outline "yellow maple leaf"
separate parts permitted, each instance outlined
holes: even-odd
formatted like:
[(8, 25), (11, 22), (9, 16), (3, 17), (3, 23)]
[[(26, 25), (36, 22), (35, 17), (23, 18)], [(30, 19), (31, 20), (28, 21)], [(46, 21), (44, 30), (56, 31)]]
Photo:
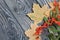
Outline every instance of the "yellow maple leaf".
[[(38, 35), (33, 36), (33, 35), (36, 31), (35, 30), (37, 26), (36, 24), (31, 24), (31, 29), (29, 29), (26, 31), (25, 32), (26, 36), (30, 37), (29, 38), (29, 40), (36, 40), (36, 37), (40, 36)], [(39, 40), (41, 40), (41, 37), (39, 37)]]
[[(26, 36), (29, 37), (29, 40), (37, 40), (35, 38), (39, 36), (39, 40), (42, 40), (40, 36), (39, 35), (35, 36), (32, 35), (37, 31), (35, 30), (38, 26), (37, 23), (41, 22), (44, 16), (49, 15), (49, 11), (53, 8), (53, 4), (51, 3), (49, 3), (52, 8), (50, 9), (49, 10), (45, 4), (41, 9), (38, 4), (33, 4), (33, 11), (35, 12), (27, 14), (33, 21), (34, 19), (34, 24), (31, 24), (31, 29), (29, 29), (26, 31), (25, 32)], [(45, 14), (47, 15), (44, 15)]]
[[(52, 9), (48, 9), (47, 6), (48, 5), (44, 5), (41, 9), (39, 5), (34, 3), (33, 6), (33, 13), (28, 13), (27, 15), (35, 22), (33, 23), (37, 23), (36, 24), (42, 21), (43, 17), (47, 15), (48, 17), (49, 15), (49, 11)], [(52, 8), (53, 8), (52, 5), (54, 4), (50, 3), (49, 3)]]

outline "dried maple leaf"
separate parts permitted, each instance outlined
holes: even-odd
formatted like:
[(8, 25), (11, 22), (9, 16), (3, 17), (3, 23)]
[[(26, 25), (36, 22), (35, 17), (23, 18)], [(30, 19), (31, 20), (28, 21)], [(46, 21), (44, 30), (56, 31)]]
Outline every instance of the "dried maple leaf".
[[(33, 6), (33, 10), (34, 12), (33, 13), (29, 13), (27, 14), (36, 24), (42, 21), (43, 17), (45, 16), (49, 16), (49, 11), (52, 9), (48, 9), (47, 6), (48, 5), (44, 5), (41, 9), (39, 5), (34, 3)], [(52, 8), (53, 8), (52, 5), (52, 3), (49, 3)]]
[[(31, 29), (29, 29), (26, 31), (25, 32), (26, 36), (30, 37), (29, 38), (29, 40), (36, 40), (36, 37), (38, 37), (38, 35), (34, 36), (33, 34), (35, 33), (35, 30), (37, 26), (36, 24), (31, 24)], [(41, 39), (40, 36), (39, 39)]]
[[(50, 5), (52, 8), (50, 9), (49, 10), (45, 4), (41, 9), (38, 4), (33, 4), (33, 11), (35, 12), (27, 14), (33, 21), (34, 19), (34, 24), (31, 24), (31, 29), (29, 29), (26, 31), (25, 32), (26, 36), (30, 37), (29, 38), (29, 40), (36, 40), (36, 36), (37, 37), (40, 35), (35, 36), (37, 35), (33, 36), (33, 35), (36, 31), (37, 25), (37, 23), (41, 22), (44, 16), (49, 16), (49, 11), (53, 8), (53, 6), (51, 2)], [(39, 40), (41, 40), (41, 37), (39, 37)]]

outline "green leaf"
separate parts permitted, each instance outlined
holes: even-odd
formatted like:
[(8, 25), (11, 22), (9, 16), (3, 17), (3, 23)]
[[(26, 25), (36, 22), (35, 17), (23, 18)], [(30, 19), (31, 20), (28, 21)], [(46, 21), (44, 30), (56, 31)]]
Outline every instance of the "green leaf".
[(54, 26), (50, 26), (48, 29), (50, 33), (54, 33), (53, 34), (57, 32), (57, 30)]
[(54, 34), (50, 33), (48, 36), (50, 40), (56, 40), (56, 36), (55, 38)]
[(56, 13), (54, 13), (51, 9), (50, 14), (51, 19), (52, 17), (56, 18)]
[(43, 20), (46, 22), (48, 19), (48, 18), (44, 16)]
[(58, 35), (57, 40), (59, 40), (60, 36), (60, 35)]
[(57, 31), (60, 32), (60, 26), (57, 26)]
[(59, 14), (59, 10), (57, 6), (55, 9), (56, 10), (56, 14)]
[(51, 9), (50, 13), (50, 17), (54, 16), (53, 15), (53, 11)]

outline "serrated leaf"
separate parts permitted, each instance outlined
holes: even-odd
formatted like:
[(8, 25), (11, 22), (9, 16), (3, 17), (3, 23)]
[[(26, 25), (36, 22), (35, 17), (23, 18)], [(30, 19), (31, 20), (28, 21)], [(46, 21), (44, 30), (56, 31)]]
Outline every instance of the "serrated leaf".
[(59, 14), (59, 10), (57, 6), (56, 8), (55, 11), (56, 9), (56, 14)]
[(50, 33), (48, 36), (50, 40), (56, 40), (56, 37), (52, 34)]
[(58, 35), (57, 40), (59, 40), (60, 36), (60, 35)]
[(57, 26), (57, 31), (60, 32), (60, 26)]
[(44, 16), (43, 20), (46, 22), (47, 22), (48, 18)]
[(49, 13), (53, 6), (52, 3), (49, 3), (51, 6), (50, 10), (49, 8), (48, 10), (47, 5), (44, 5), (41, 9), (39, 5), (34, 3), (33, 6), (32, 10), (33, 8), (33, 12), (31, 13), (26, 14), (36, 23), (36, 24), (41, 22), (43, 19), (43, 17), (47, 15), (48, 17), (49, 15)]
[[(31, 24), (30, 28), (31, 26), (31, 29), (29, 29), (26, 31), (25, 32), (26, 36), (29, 37), (29, 40), (36, 40), (36, 37), (38, 37), (38, 35), (33, 35), (36, 31), (37, 25), (35, 24)], [(38, 38), (41, 40), (41, 37)]]
[(53, 34), (57, 32), (57, 30), (54, 26), (50, 26), (48, 29), (50, 33), (54, 33)]
[(53, 11), (50, 11), (50, 17), (53, 17)]

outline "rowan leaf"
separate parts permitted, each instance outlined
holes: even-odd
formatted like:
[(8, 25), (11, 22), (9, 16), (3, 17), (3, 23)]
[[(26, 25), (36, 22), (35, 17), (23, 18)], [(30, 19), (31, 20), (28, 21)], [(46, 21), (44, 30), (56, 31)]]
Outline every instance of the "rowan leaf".
[(53, 34), (57, 32), (57, 29), (53, 26), (51, 26), (48, 28), (49, 32)]

